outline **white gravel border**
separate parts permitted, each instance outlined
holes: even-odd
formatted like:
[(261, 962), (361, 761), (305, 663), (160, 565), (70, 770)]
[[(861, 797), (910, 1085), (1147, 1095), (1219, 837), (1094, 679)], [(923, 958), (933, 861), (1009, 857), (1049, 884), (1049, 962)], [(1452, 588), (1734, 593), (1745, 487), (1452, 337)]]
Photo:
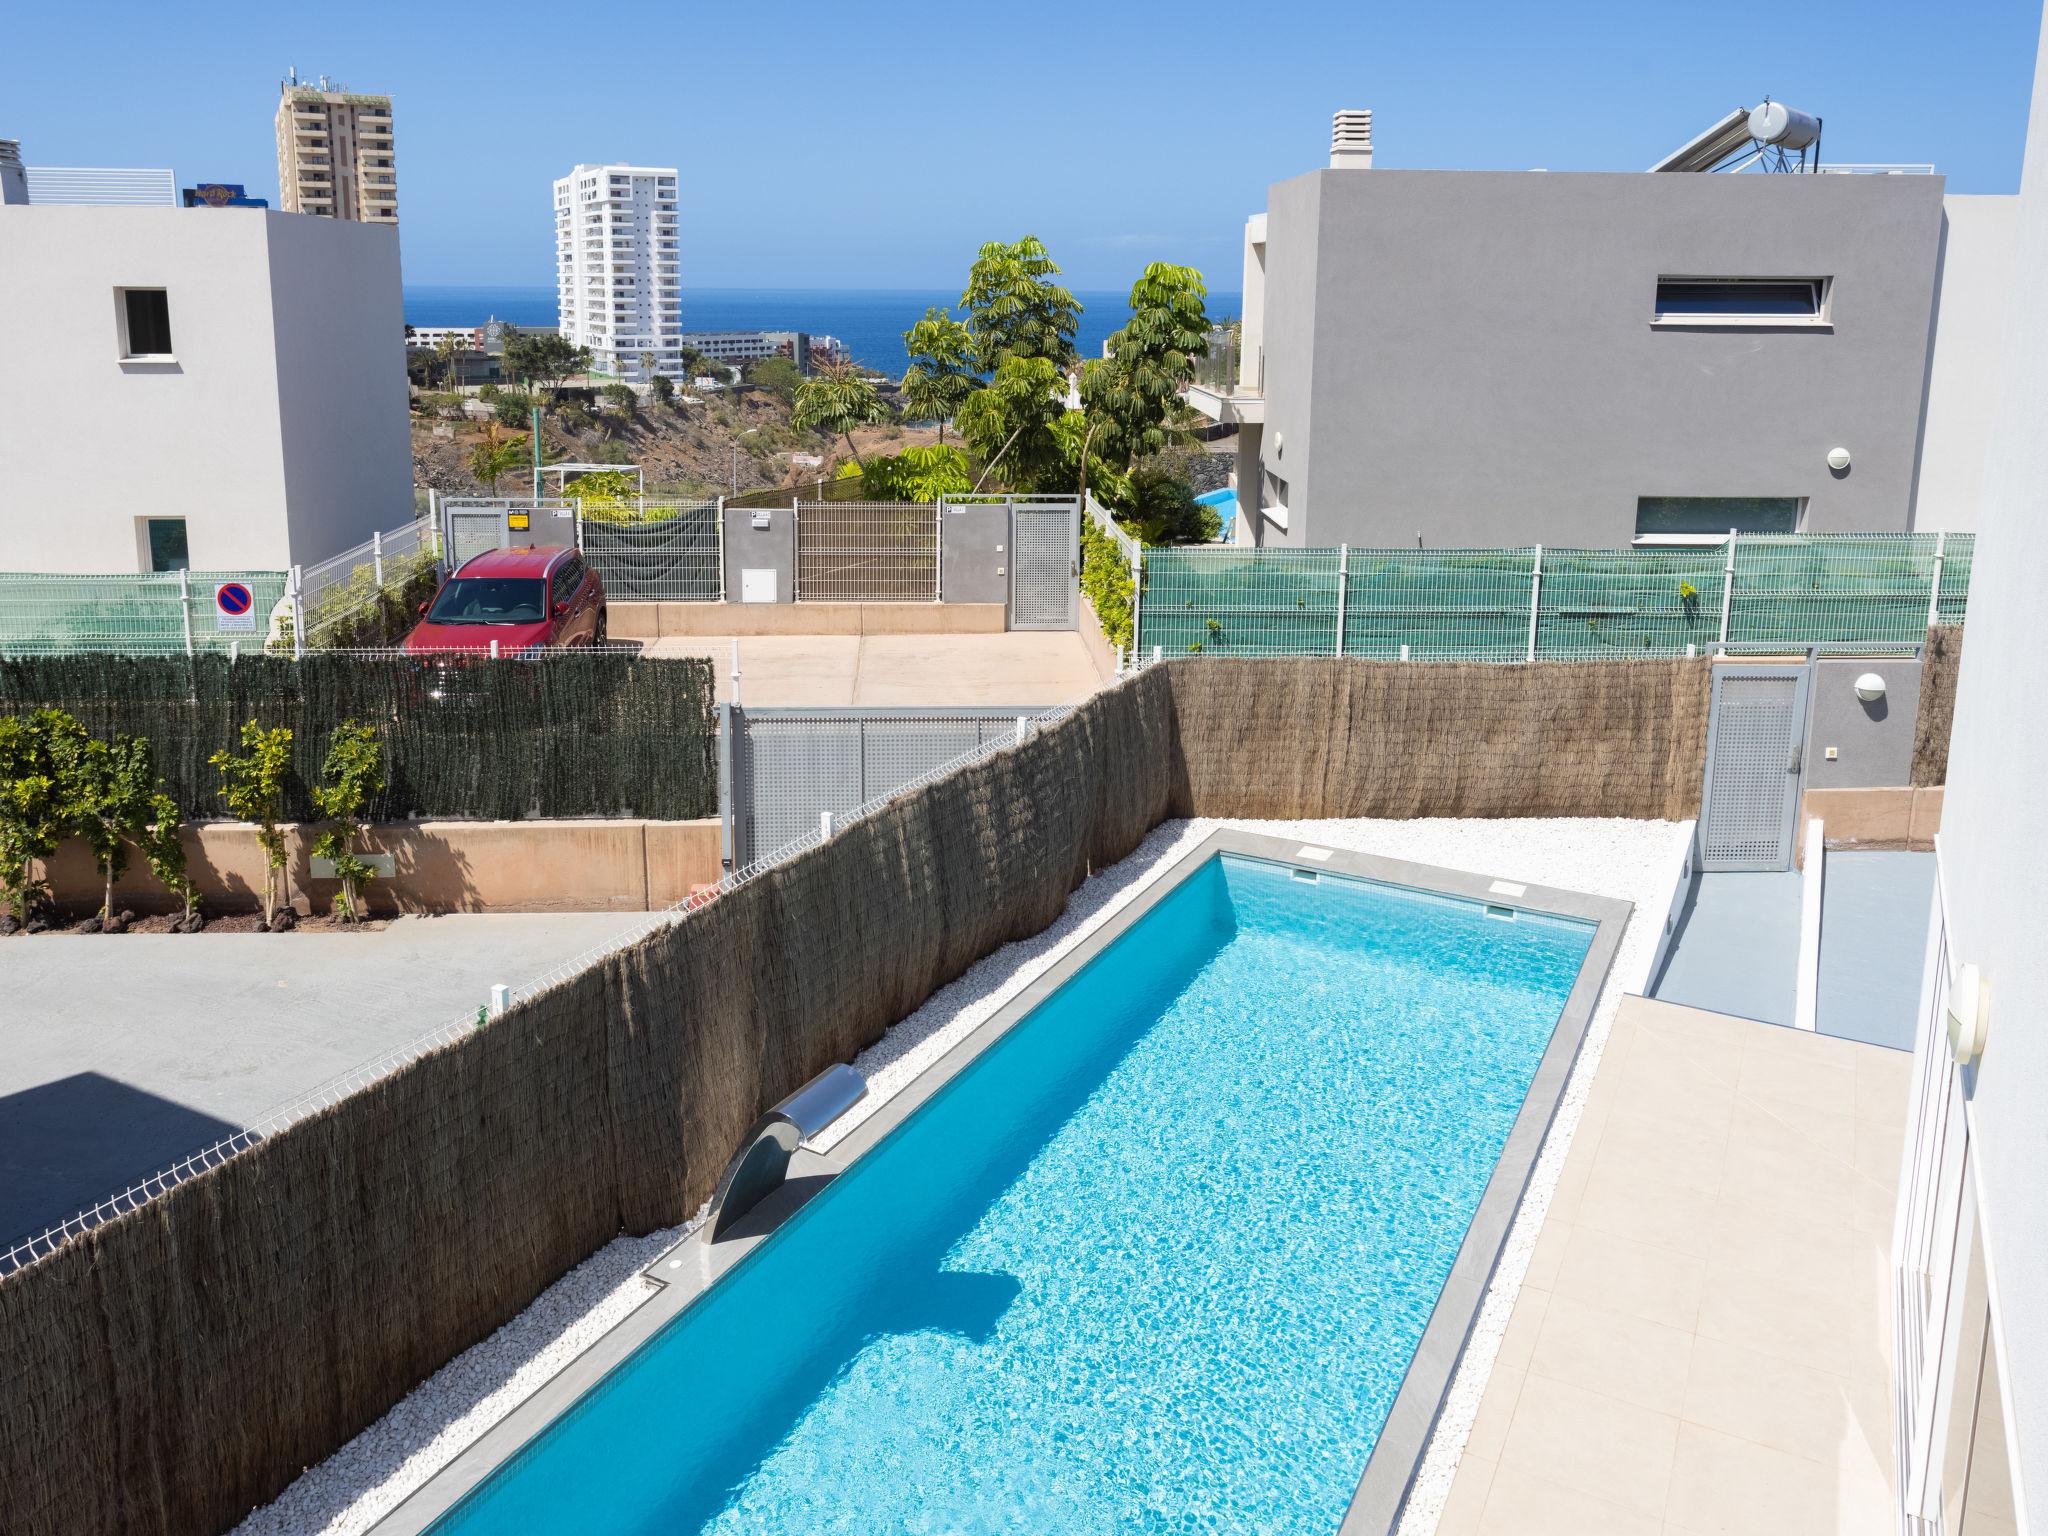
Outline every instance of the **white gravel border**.
[[(1201, 839), (1224, 827), (1632, 901), (1632, 915), (1409, 1498), (1399, 1536), (1430, 1536), (1435, 1530), (1622, 995), (1642, 992), (1692, 832), (1692, 824), (1591, 819), (1250, 821), (1200, 819), (1162, 824), (1127, 859), (1087, 880), (1048, 930), (987, 957), (931, 998), (855, 1061), (872, 1086), (868, 1100), (814, 1143), (827, 1148), (1001, 1007)], [(274, 1503), (250, 1514), (230, 1536), (360, 1536), (651, 1294), (643, 1267), (694, 1227), (695, 1221), (666, 1231), (615, 1240), (542, 1293), (520, 1316), (451, 1362), (328, 1460), (305, 1471)]]

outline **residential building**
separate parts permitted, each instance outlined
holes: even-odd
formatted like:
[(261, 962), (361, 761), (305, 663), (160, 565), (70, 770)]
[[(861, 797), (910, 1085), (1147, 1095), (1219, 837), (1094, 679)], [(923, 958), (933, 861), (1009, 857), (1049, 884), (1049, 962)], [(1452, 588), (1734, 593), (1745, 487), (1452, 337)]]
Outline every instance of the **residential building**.
[(846, 355), (844, 346), (837, 337), (793, 331), (710, 331), (682, 333), (682, 344), (721, 362), (740, 364), (772, 356), (790, 357), (808, 375), (816, 367)]
[(293, 70), (280, 85), (280, 99), (275, 115), (281, 207), (286, 211), (307, 213), (352, 221), (395, 224), (398, 218), (392, 102), (388, 95), (352, 93), (324, 76), (313, 82), (300, 81)]
[(128, 573), (188, 564), (195, 569), (279, 569), (320, 560), (406, 520), (413, 506), (406, 377), (398, 339), (403, 323), (397, 230), (258, 209), (231, 216), (173, 207), (38, 206), (0, 206), (0, 291), (35, 299), (11, 306), (0, 371), (0, 570)]
[[(2048, 754), (2048, 677), (2037, 660), (2041, 573), (2048, 568), (2048, 436), (2048, 297), (2035, 282), (2012, 286), (1989, 449), (1981, 469), (1982, 505), (1964, 663), (1959, 677), (1937, 860), (1938, 876), (1894, 1250), (1900, 1515), (1905, 1536), (1997, 1536), (2030, 1530), (2029, 1511), (2048, 1507), (2048, 1196), (2040, 1176), (2048, 1144), (2041, 1104), (2048, 1091), (2048, 913), (2039, 868), (2048, 845), (2048, 803), (2039, 791), (2039, 765)], [(2016, 231), (2016, 272), (2048, 271), (2048, 45), (2038, 56)]]
[(1245, 230), (1242, 344), (1225, 377), (1198, 384), (1188, 398), (1214, 420), (1239, 426), (1239, 539), (1288, 546), (1615, 545), (1743, 531), (1861, 531), (1973, 527), (1973, 468), (1984, 444), (1983, 381), (1996, 357), (2010, 262), (2011, 198), (1950, 199), (1931, 167), (1831, 167), (1787, 159), (1781, 175), (1702, 170), (1757, 147), (1738, 112), (1649, 174), (1399, 170), (1373, 166), (1369, 113), (1338, 113), (1329, 167), (1276, 184)]
[(676, 168), (579, 164), (569, 175), (554, 182), (560, 333), (574, 344), (590, 349), (593, 371), (636, 382), (650, 376), (642, 355), (652, 354), (654, 373), (677, 378), (682, 372)]

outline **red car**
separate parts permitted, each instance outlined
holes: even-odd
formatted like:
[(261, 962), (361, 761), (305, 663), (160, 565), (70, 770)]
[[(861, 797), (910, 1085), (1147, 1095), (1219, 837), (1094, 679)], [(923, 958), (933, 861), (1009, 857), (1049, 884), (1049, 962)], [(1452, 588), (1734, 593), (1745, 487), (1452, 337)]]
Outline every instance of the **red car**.
[(561, 546), (534, 546), (487, 551), (466, 561), (421, 608), (422, 622), (408, 635), (403, 649), (414, 655), (450, 651), (487, 651), (494, 641), (504, 655), (537, 648), (602, 644), (607, 637), (607, 605), (601, 582), (576, 549)]

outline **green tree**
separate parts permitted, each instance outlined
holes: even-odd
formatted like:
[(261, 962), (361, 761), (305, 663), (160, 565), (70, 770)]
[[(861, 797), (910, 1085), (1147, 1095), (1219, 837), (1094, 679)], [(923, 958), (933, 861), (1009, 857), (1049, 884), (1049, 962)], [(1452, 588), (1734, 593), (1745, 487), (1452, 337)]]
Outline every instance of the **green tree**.
[(1143, 465), (1131, 473), (1118, 521), (1146, 545), (1183, 544), (1212, 541), (1219, 535), (1222, 521), (1214, 509), (1196, 501), (1192, 486), (1166, 469)]
[(914, 420), (937, 420), (940, 444), (944, 443), (946, 425), (981, 382), (974, 368), (974, 339), (967, 326), (940, 308), (932, 307), (903, 336), (909, 363), (900, 386), (905, 415)]
[(652, 379), (658, 361), (656, 355), (651, 351), (644, 351), (639, 354), (638, 360), (642, 378)]
[(501, 477), (519, 470), (525, 462), (528, 439), (526, 434), (505, 435), (497, 421), (485, 423), (483, 439), (473, 446), (469, 458), (469, 467), (477, 480), (488, 484), (491, 495), (495, 497)]
[(128, 864), (128, 842), (139, 841), (149, 819), (155, 777), (152, 753), (147, 739), (119, 733), (111, 743), (88, 737), (82, 728), (56, 736), (51, 747), (58, 770), (59, 790), (65, 822), (89, 847), (101, 876), (103, 895), (100, 919), (103, 928), (113, 921), (112, 885)]
[(956, 418), (961, 435), (985, 466), (976, 490), (1001, 466), (1006, 482), (1020, 490), (1052, 492), (1073, 486), (1056, 425), (1065, 414), (1065, 376), (1050, 358), (1012, 356), (1004, 359), (990, 384), (967, 397)]
[(1080, 490), (1086, 493), (1095, 456), (1119, 463), (1128, 473), (1142, 456), (1164, 447), (1169, 439), (1169, 421), (1179, 402), (1181, 388), (1193, 379), (1196, 360), (1206, 355), (1211, 324), (1205, 313), (1206, 288), (1198, 270), (1167, 263), (1151, 263), (1131, 290), (1129, 300), (1133, 313), (1129, 323), (1109, 338), (1107, 358), (1083, 363), (1078, 389), (1087, 418), (1081, 450), (1075, 455)]
[(332, 824), (314, 843), (312, 855), (332, 861), (341, 888), (335, 899), (335, 911), (350, 923), (363, 920), (363, 888), (376, 873), (355, 848), (361, 834), (364, 807), (385, 788), (382, 747), (376, 728), (349, 719), (336, 728), (323, 765), (322, 782), (311, 790), (316, 807)]
[(850, 360), (829, 363), (800, 385), (795, 396), (791, 420), (797, 428), (820, 430), (841, 435), (856, 463), (865, 464), (851, 438), (854, 427), (888, 420), (888, 409), (873, 384)]
[(440, 365), (443, 388), (452, 387), (455, 370), (455, 358), (460, 349), (452, 331), (443, 334), (435, 346), (435, 356)]
[(186, 851), (182, 839), (182, 818), (179, 808), (169, 795), (160, 790), (150, 798), (147, 822), (139, 829), (138, 844), (155, 878), (183, 903), (181, 925), (189, 930), (197, 929), (197, 891), (189, 876)]
[(657, 374), (651, 379), (650, 390), (652, 399), (663, 406), (669, 406), (675, 398), (676, 390), (672, 380), (666, 375)]
[(793, 361), (788, 358), (777, 355), (750, 360), (743, 369), (743, 381), (750, 386), (765, 389), (792, 404), (805, 380), (801, 371)]
[[(928, 444), (906, 448), (899, 455), (880, 455), (869, 460), (864, 467), (863, 493), (871, 499), (889, 501), (936, 502), (941, 496), (967, 494), (973, 489), (973, 479), (965, 455), (950, 445)], [(855, 469), (853, 465), (842, 466), (842, 474)]]
[(590, 521), (615, 522), (636, 521), (639, 516), (639, 503), (634, 480), (620, 470), (586, 472), (563, 487), (563, 496), (580, 501), (583, 518)]
[(244, 722), (240, 734), (243, 752), (239, 755), (223, 750), (213, 753), (208, 761), (223, 775), (222, 800), (233, 817), (256, 825), (258, 841), (265, 858), (264, 910), (266, 927), (274, 925), (287, 861), (284, 833), (278, 824), (283, 813), (285, 787), (291, 770), (293, 733), (287, 726), (263, 730), (254, 719)]
[(613, 413), (626, 420), (631, 420), (637, 415), (638, 393), (629, 385), (619, 382), (605, 384), (600, 392)]
[(980, 373), (993, 374), (1007, 358), (1044, 358), (1063, 368), (1075, 358), (1073, 342), (1081, 309), (1071, 292), (1050, 280), (1061, 272), (1038, 237), (1028, 235), (1013, 243), (989, 242), (980, 247), (961, 300)]
[(574, 345), (556, 332), (527, 333), (514, 331), (508, 326), (504, 354), (505, 364), (516, 376), (540, 387), (552, 395), (565, 378), (588, 370), (592, 358), (587, 348)]
[(44, 883), (32, 877), (33, 862), (53, 856), (66, 828), (58, 764), (53, 748), (57, 741), (85, 734), (76, 721), (59, 709), (39, 708), (26, 714), (0, 716), (0, 894), (5, 894), (15, 922), (27, 924), (37, 899), (46, 892)]

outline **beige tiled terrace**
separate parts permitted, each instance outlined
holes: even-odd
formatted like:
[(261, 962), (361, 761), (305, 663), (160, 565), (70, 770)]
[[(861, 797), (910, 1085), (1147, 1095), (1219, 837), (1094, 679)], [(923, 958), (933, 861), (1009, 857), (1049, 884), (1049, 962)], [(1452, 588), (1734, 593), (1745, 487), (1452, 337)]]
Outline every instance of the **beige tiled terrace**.
[[(1051, 706), (1082, 701), (1106, 681), (1081, 635), (1074, 631), (1014, 632), (979, 634), (764, 635), (739, 637), (742, 701), (760, 707)], [(732, 637), (686, 636), (648, 641), (644, 653), (653, 656), (705, 656), (715, 663), (718, 700), (730, 700)]]
[(1911, 1061), (1904, 1053), (1630, 997), (1618, 1016), (1438, 1529), (1443, 1535), (1820, 1536), (1891, 1531), (1888, 1248)]

